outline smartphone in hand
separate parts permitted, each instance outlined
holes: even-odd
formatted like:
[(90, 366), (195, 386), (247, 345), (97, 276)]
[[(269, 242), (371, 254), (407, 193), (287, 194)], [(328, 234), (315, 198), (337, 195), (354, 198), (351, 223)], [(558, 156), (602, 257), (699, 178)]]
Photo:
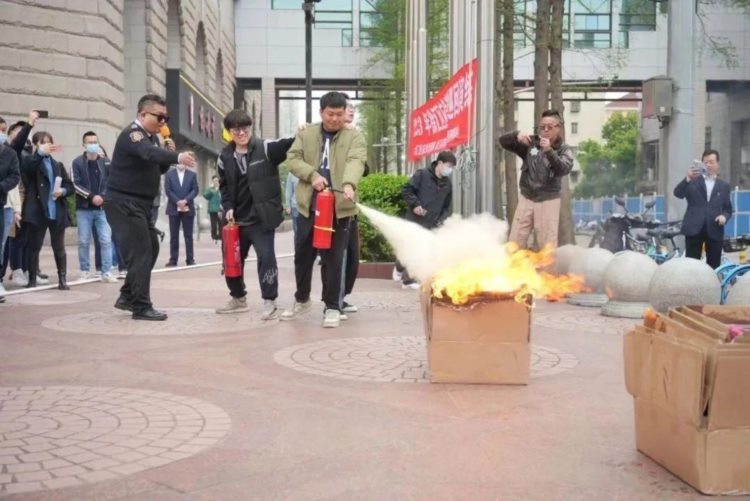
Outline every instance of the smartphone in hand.
[(49, 112), (46, 110), (34, 110), (38, 113), (38, 117), (41, 118), (49, 118)]
[(705, 164), (701, 161), (697, 160), (693, 160), (693, 168), (694, 168), (699, 171), (701, 175), (705, 176), (707, 174), (707, 170)]

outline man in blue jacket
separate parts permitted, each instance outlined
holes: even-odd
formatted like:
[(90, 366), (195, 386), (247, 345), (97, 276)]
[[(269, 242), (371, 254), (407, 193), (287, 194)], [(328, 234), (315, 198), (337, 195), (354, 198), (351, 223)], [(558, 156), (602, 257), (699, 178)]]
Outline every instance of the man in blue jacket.
[(90, 245), (94, 227), (101, 250), (101, 281), (107, 283), (117, 283), (117, 279), (111, 274), (112, 260), (112, 233), (103, 209), (110, 162), (104, 155), (95, 132), (89, 131), (83, 135), (82, 141), (85, 152), (73, 161), (73, 181), (76, 193), (76, 213), (78, 228), (78, 254), (81, 280), (90, 278)]
[(734, 213), (731, 201), (731, 187), (727, 182), (718, 178), (720, 154), (715, 150), (708, 150), (703, 153), (702, 160), (702, 168), (693, 166), (689, 169), (686, 177), (674, 188), (674, 195), (678, 198), (687, 200), (687, 208), (682, 225), (682, 232), (685, 236), (686, 257), (700, 259), (702, 254), (702, 248), (705, 243), (707, 264), (716, 269), (721, 263), (721, 256), (725, 225)]
[(168, 200), (166, 213), (169, 218), (170, 238), (170, 258), (166, 266), (172, 267), (177, 265), (179, 253), (179, 231), (182, 226), (185, 243), (186, 265), (195, 265), (193, 249), (193, 226), (195, 218), (194, 200), (199, 191), (196, 172), (187, 169), (185, 165), (177, 164), (176, 168), (169, 170), (165, 176), (165, 193)]

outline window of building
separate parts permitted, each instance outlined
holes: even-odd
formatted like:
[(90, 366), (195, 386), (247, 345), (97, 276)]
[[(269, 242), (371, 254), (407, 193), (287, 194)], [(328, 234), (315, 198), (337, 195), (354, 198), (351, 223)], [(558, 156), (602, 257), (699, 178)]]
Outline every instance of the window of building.
[(578, 123), (576, 122), (571, 122), (571, 133), (573, 134), (577, 134), (578, 132)]
[(705, 127), (705, 146), (704, 150), (707, 150), (712, 149), (712, 129), (709, 125), (708, 127)]
[(202, 22), (199, 22), (197, 32), (195, 46), (196, 61), (195, 74), (195, 83), (201, 92), (207, 92), (207, 47), (204, 26)]
[[(515, 4), (514, 27), (514, 46), (522, 48), (525, 47), (533, 47), (535, 43), (534, 39), (535, 35), (536, 0), (516, 0)], [(563, 20), (563, 47), (566, 48), (570, 47), (570, 5), (571, 0), (563, 0), (564, 4), (563, 9), (564, 13)]]
[(301, 10), (302, 6), (303, 0), (272, 0), (272, 9), (279, 10)]
[(223, 56), (221, 50), (217, 54), (215, 79), (217, 103), (216, 101), (217, 106), (222, 106), (222, 104), (224, 93), (224, 69)]
[(656, 2), (637, 0), (622, 0), (619, 25), (619, 33), (621, 46), (627, 48), (630, 43), (630, 33), (636, 31), (656, 31)]
[(360, 0), (360, 32), (359, 43), (360, 47), (375, 47), (380, 45), (376, 34), (376, 30), (381, 29), (386, 29), (383, 25), (383, 14), (376, 9), (378, 2), (375, 0)]
[(315, 24), (316, 28), (334, 29), (352, 29), (353, 13), (352, 0), (328, 0), (316, 4), (315, 9)]
[(578, 48), (607, 48), (611, 47), (612, 38), (611, 36), (612, 0), (572, 0), (572, 4), (574, 17), (574, 29), (575, 33), (573, 45)]
[(581, 108), (581, 102), (576, 100), (575, 101), (571, 101), (571, 112), (574, 113), (579, 113)]

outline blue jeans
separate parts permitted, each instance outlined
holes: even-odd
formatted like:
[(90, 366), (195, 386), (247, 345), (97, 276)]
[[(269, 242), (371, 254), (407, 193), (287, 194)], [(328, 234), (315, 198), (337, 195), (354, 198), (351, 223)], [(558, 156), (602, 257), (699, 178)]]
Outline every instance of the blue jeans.
[(95, 225), (102, 253), (102, 274), (110, 273), (112, 265), (112, 233), (103, 210), (77, 209), (78, 233), (78, 253), (80, 270), (86, 272), (90, 271), (90, 262), (89, 253), (92, 236), (92, 229)]

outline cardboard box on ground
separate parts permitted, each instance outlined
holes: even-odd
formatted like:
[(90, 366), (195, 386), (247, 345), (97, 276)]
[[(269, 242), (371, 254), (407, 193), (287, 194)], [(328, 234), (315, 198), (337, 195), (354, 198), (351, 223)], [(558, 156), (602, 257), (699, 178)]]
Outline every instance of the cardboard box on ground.
[(431, 383), (528, 384), (530, 368), (530, 298), (525, 302), (519, 302), (512, 298), (490, 298), (476, 300), (465, 306), (456, 306), (433, 298), (428, 290), (423, 289), (421, 293), (422, 313), (428, 348), (428, 359)]
[(750, 350), (750, 333), (729, 342), (730, 325), (750, 325), (750, 308), (729, 306), (686, 306), (670, 310), (667, 315), (655, 315), (624, 336), (625, 377), (627, 390), (634, 398), (635, 411), (636, 445), (639, 450), (704, 494), (750, 494)]

